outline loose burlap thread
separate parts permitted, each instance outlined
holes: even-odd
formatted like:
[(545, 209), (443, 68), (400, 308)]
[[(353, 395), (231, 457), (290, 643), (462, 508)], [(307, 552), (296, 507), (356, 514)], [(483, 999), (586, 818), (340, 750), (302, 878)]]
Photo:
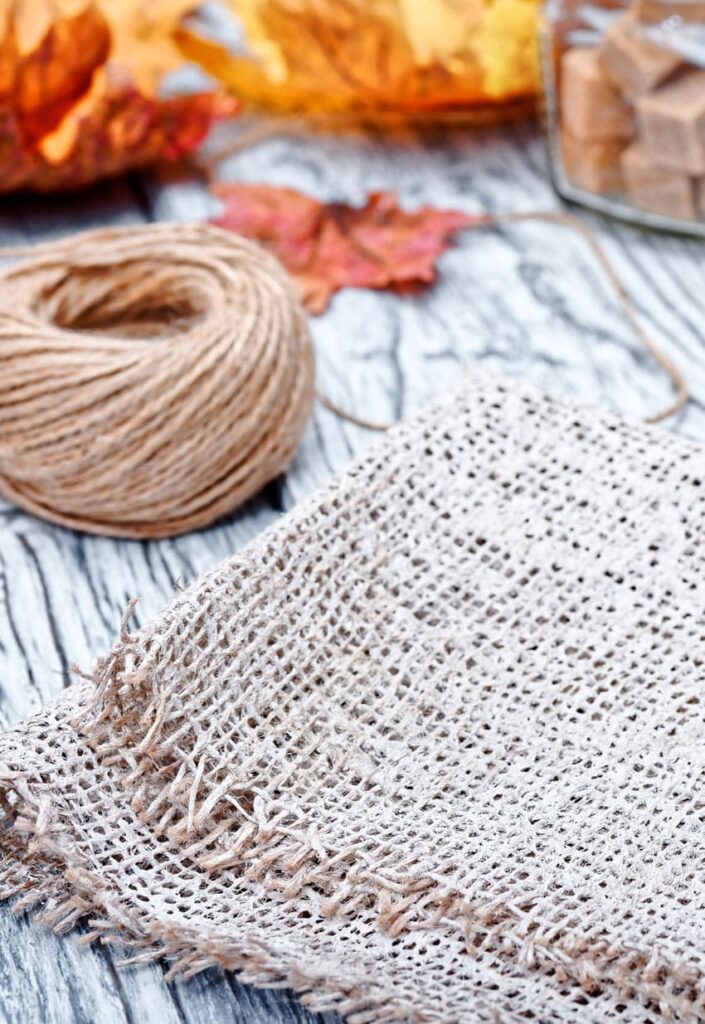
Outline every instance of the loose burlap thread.
[(26, 258), (0, 275), (0, 493), (31, 513), (76, 529), (122, 537), (151, 538), (175, 535), (207, 525), (253, 496), (287, 466), (300, 441), (313, 401), (313, 351), (305, 315), (285, 270), (258, 245), (207, 224), (155, 224), (96, 230), (19, 251)]
[(186, 975), (217, 962), (259, 985), (288, 983), (317, 1008), (339, 1010), (358, 1024), (387, 1021), (687, 1022), (705, 1020), (705, 830), (702, 824), (702, 638), (705, 454), (685, 440), (477, 373), (460, 394), (396, 428), (334, 483), (178, 596), (155, 622), (132, 634), (126, 621), (116, 646), (58, 703), (1, 738), (4, 888), (59, 930), (87, 917), (94, 937), (128, 942), (137, 961), (163, 953)]

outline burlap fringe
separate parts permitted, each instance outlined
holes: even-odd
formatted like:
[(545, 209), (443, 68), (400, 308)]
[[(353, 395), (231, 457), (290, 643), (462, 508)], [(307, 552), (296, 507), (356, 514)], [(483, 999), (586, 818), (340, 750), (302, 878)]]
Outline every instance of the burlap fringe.
[[(347, 916), (362, 902), (374, 900), (378, 926), (393, 938), (408, 930), (424, 930), (452, 922), (463, 934), (469, 955), (496, 951), (524, 968), (553, 976), (558, 983), (575, 982), (589, 995), (611, 987), (624, 1000), (635, 998), (658, 1011), (665, 1020), (705, 1020), (705, 973), (692, 965), (671, 963), (657, 956), (614, 946), (596, 937), (556, 932), (541, 935), (538, 926), (520, 925), (521, 916), (532, 908), (500, 905), (444, 888), (442, 880), (419, 873), (424, 867), (414, 857), (388, 861), (389, 875), (367, 870), (355, 851), (326, 850), (311, 840), (312, 823), (298, 820), (289, 810), (259, 802), (243, 823), (232, 817), (207, 828), (213, 801), (197, 799), (199, 777), (182, 770), (145, 803), (139, 782), (168, 748), (160, 746), (165, 697), (151, 681), (147, 665), (131, 671), (125, 668), (137, 636), (127, 629), (136, 604), (133, 600), (123, 616), (119, 640), (91, 673), (79, 673), (95, 686), (95, 700), (75, 724), (104, 764), (126, 763), (121, 732), (139, 723), (142, 740), (131, 752), (132, 769), (124, 778), (125, 789), (133, 789), (132, 806), (140, 819), (210, 874), (238, 866), (247, 880), (258, 881), (292, 901), (309, 885), (328, 893), (327, 914)], [(274, 957), (253, 957), (215, 940), (185, 939), (169, 935), (154, 941), (140, 938), (152, 957), (165, 957), (173, 963), (168, 977), (190, 976), (214, 964), (234, 971), (244, 980), (261, 987), (284, 984), (297, 992), (314, 1009), (334, 1009), (355, 1024), (376, 1024), (401, 1019), (394, 1010), (359, 1005), (357, 993), (335, 989), (319, 998), (308, 986), (329, 984), (301, 974), (300, 966), (290, 965), (283, 974)], [(146, 710), (135, 719), (134, 700), (136, 682), (149, 700)], [(174, 799), (189, 793), (187, 813), (175, 818)], [(231, 833), (227, 852), (212, 849), (225, 832)], [(130, 683), (131, 708), (122, 705), (122, 687)], [(129, 930), (118, 925), (115, 935), (127, 935)], [(273, 867), (280, 869), (280, 878), (272, 879)], [(83, 898), (95, 892), (89, 885)], [(105, 930), (117, 927), (112, 919)]]
[(347, 985), (343, 978), (333, 979), (310, 973), (301, 962), (282, 963), (281, 955), (259, 940), (245, 939), (237, 945), (217, 937), (165, 927), (148, 934), (105, 890), (104, 882), (86, 870), (71, 864), (71, 851), (52, 837), (63, 830), (61, 821), (41, 822), (44, 808), (24, 779), (16, 779), (22, 792), (15, 788), (9, 771), (0, 783), (3, 816), (0, 822), (5, 863), (0, 862), (0, 901), (14, 900), (13, 913), (30, 915), (36, 922), (61, 935), (85, 923), (89, 931), (77, 940), (81, 943), (118, 944), (127, 954), (115, 964), (122, 969), (164, 959), (169, 965), (165, 978), (169, 983), (180, 977), (186, 980), (214, 966), (233, 972), (241, 982), (260, 988), (286, 988), (294, 991), (303, 1004), (315, 1012), (335, 1011), (352, 1024), (391, 1024), (402, 1021), (412, 1024), (432, 1024), (432, 1018), (410, 1007), (389, 1006), (372, 998), (358, 986)]
[[(259, 940), (237, 943), (211, 936), (164, 927), (149, 934), (112, 898), (99, 878), (71, 862), (71, 848), (55, 839), (63, 832), (63, 822), (52, 818), (26, 779), (4, 771), (0, 786), (5, 864), (0, 867), (0, 901), (14, 899), (13, 912), (26, 915), (60, 935), (86, 923), (89, 931), (78, 939), (82, 943), (118, 944), (130, 952), (116, 964), (120, 967), (136, 966), (160, 959), (170, 964), (165, 980), (188, 979), (213, 966), (234, 972), (240, 981), (260, 988), (289, 988), (314, 1012), (336, 1011), (352, 1024), (389, 1024), (400, 1021), (423, 1024), (433, 1019), (417, 1011), (375, 1003), (358, 987), (346, 985), (344, 980), (313, 975), (299, 962), (282, 963), (280, 955)], [(465, 935), (470, 956), (484, 950), (498, 950), (524, 967), (554, 975), (559, 984), (571, 979), (589, 993), (610, 985), (624, 998), (640, 998), (645, 1005), (656, 1008), (664, 1019), (702, 1020), (705, 1008), (702, 973), (692, 966), (661, 963), (635, 951), (619, 950), (585, 938), (515, 934), (506, 928), (512, 917), (504, 908), (441, 896), (424, 906), (414, 892), (393, 904), (390, 892), (381, 888), (377, 893), (381, 927), (397, 935), (405, 927), (414, 928), (410, 920), (400, 924), (399, 907), (436, 912), (417, 926), (427, 928), (448, 919), (457, 922)], [(675, 977), (682, 989), (674, 998), (672, 983)], [(351, 910), (338, 899), (335, 913)], [(318, 873), (315, 882), (320, 885), (324, 875)]]

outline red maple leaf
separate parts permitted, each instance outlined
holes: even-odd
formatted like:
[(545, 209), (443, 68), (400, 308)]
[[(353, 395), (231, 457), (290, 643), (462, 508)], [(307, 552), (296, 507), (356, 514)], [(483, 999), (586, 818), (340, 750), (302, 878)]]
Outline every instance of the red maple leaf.
[(401, 210), (393, 193), (374, 192), (362, 208), (356, 208), (343, 203), (323, 204), (292, 189), (266, 185), (238, 184), (218, 184), (212, 190), (225, 204), (224, 212), (213, 222), (262, 243), (275, 254), (298, 282), (304, 303), (311, 313), (321, 313), (326, 309), (333, 294), (346, 286), (399, 290), (430, 283), (436, 279), (436, 260), (447, 248), (454, 232), (477, 223), (481, 218), (460, 211), (439, 210), (427, 205), (413, 212)]

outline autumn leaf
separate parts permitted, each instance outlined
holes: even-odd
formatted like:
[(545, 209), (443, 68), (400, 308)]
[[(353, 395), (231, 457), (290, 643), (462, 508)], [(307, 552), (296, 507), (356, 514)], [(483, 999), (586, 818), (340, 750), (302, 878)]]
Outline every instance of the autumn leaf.
[(537, 28), (537, 11), (533, 0), (494, 0), (482, 21), (478, 44), (478, 60), (483, 72), (484, 87), (489, 97), (500, 98), (511, 92), (529, 92), (536, 88), (541, 74), (539, 52), (536, 42)]
[(154, 92), (165, 74), (179, 67), (184, 60), (176, 39), (176, 32), (186, 15), (191, 14), (201, 6), (202, 0), (94, 0), (109, 24), (112, 43), (110, 58), (116, 65), (129, 73), (136, 87), (144, 93)]
[(196, 148), (216, 118), (235, 111), (236, 103), (214, 91), (164, 98), (157, 93), (164, 75), (184, 64), (173, 34), (183, 16), (197, 5), (195, 0), (49, 0), (14, 0), (0, 11), (0, 193), (22, 188), (41, 190), (74, 187), (160, 160), (176, 159)]
[(0, 107), (9, 110), (16, 122), (18, 133), (24, 146), (31, 146), (56, 127), (71, 108), (89, 88), (95, 69), (106, 61), (110, 48), (110, 32), (106, 21), (95, 8), (90, 7), (73, 15), (46, 24), (46, 32), (35, 39), (28, 23), (5, 17), (5, 31), (0, 44)]
[(393, 194), (386, 192), (373, 193), (362, 208), (357, 208), (341, 203), (323, 204), (292, 189), (266, 185), (236, 184), (216, 184), (212, 191), (224, 204), (224, 211), (213, 223), (262, 243), (275, 254), (297, 281), (306, 307), (313, 313), (321, 313), (326, 309), (333, 294), (344, 287), (388, 288), (401, 289), (431, 283), (436, 279), (436, 260), (448, 247), (448, 240), (454, 232), (477, 223), (481, 219), (459, 211), (435, 209), (427, 206), (411, 213), (400, 209)]
[(540, 0), (305, 0), (228, 0), (246, 32), (252, 56), (236, 54), (181, 27), (176, 34), (185, 55), (198, 62), (246, 103), (282, 112), (336, 113), (351, 112), (373, 117), (393, 111), (408, 115), (468, 107), (536, 95), (540, 84), (537, 35)]

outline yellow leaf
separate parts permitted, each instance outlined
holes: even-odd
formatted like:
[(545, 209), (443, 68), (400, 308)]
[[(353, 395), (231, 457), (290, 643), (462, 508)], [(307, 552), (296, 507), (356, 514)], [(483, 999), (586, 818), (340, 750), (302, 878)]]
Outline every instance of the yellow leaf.
[(429, 3), (420, 3), (416, 0), (400, 0), (399, 5), (402, 24), (413, 50), (419, 66), (427, 66), (436, 62), (450, 68), (457, 67), (458, 71), (462, 72), (462, 61), (467, 59), (472, 49), (472, 41), (485, 11), (485, 3), (481, 0), (441, 0)]
[(183, 57), (174, 39), (174, 33), (183, 18), (200, 6), (201, 0), (98, 0), (98, 5), (110, 26), (112, 39), (111, 58), (122, 67), (129, 69), (137, 86), (145, 91), (154, 91), (163, 75), (183, 64)]
[(477, 105), (535, 95), (539, 85), (536, 35), (540, 0), (309, 0), (228, 0), (246, 32), (251, 57), (229, 54), (224, 48), (180, 30), (177, 35), (185, 56), (197, 61), (247, 104), (281, 111), (330, 112), (346, 111), (372, 116), (390, 111), (409, 114)]
[(489, 96), (493, 98), (524, 93), (536, 86), (540, 76), (540, 66), (538, 46), (536, 42), (538, 27), (538, 10), (533, 0), (494, 0), (483, 20), (478, 47), (478, 58), (484, 73), (485, 88)]

